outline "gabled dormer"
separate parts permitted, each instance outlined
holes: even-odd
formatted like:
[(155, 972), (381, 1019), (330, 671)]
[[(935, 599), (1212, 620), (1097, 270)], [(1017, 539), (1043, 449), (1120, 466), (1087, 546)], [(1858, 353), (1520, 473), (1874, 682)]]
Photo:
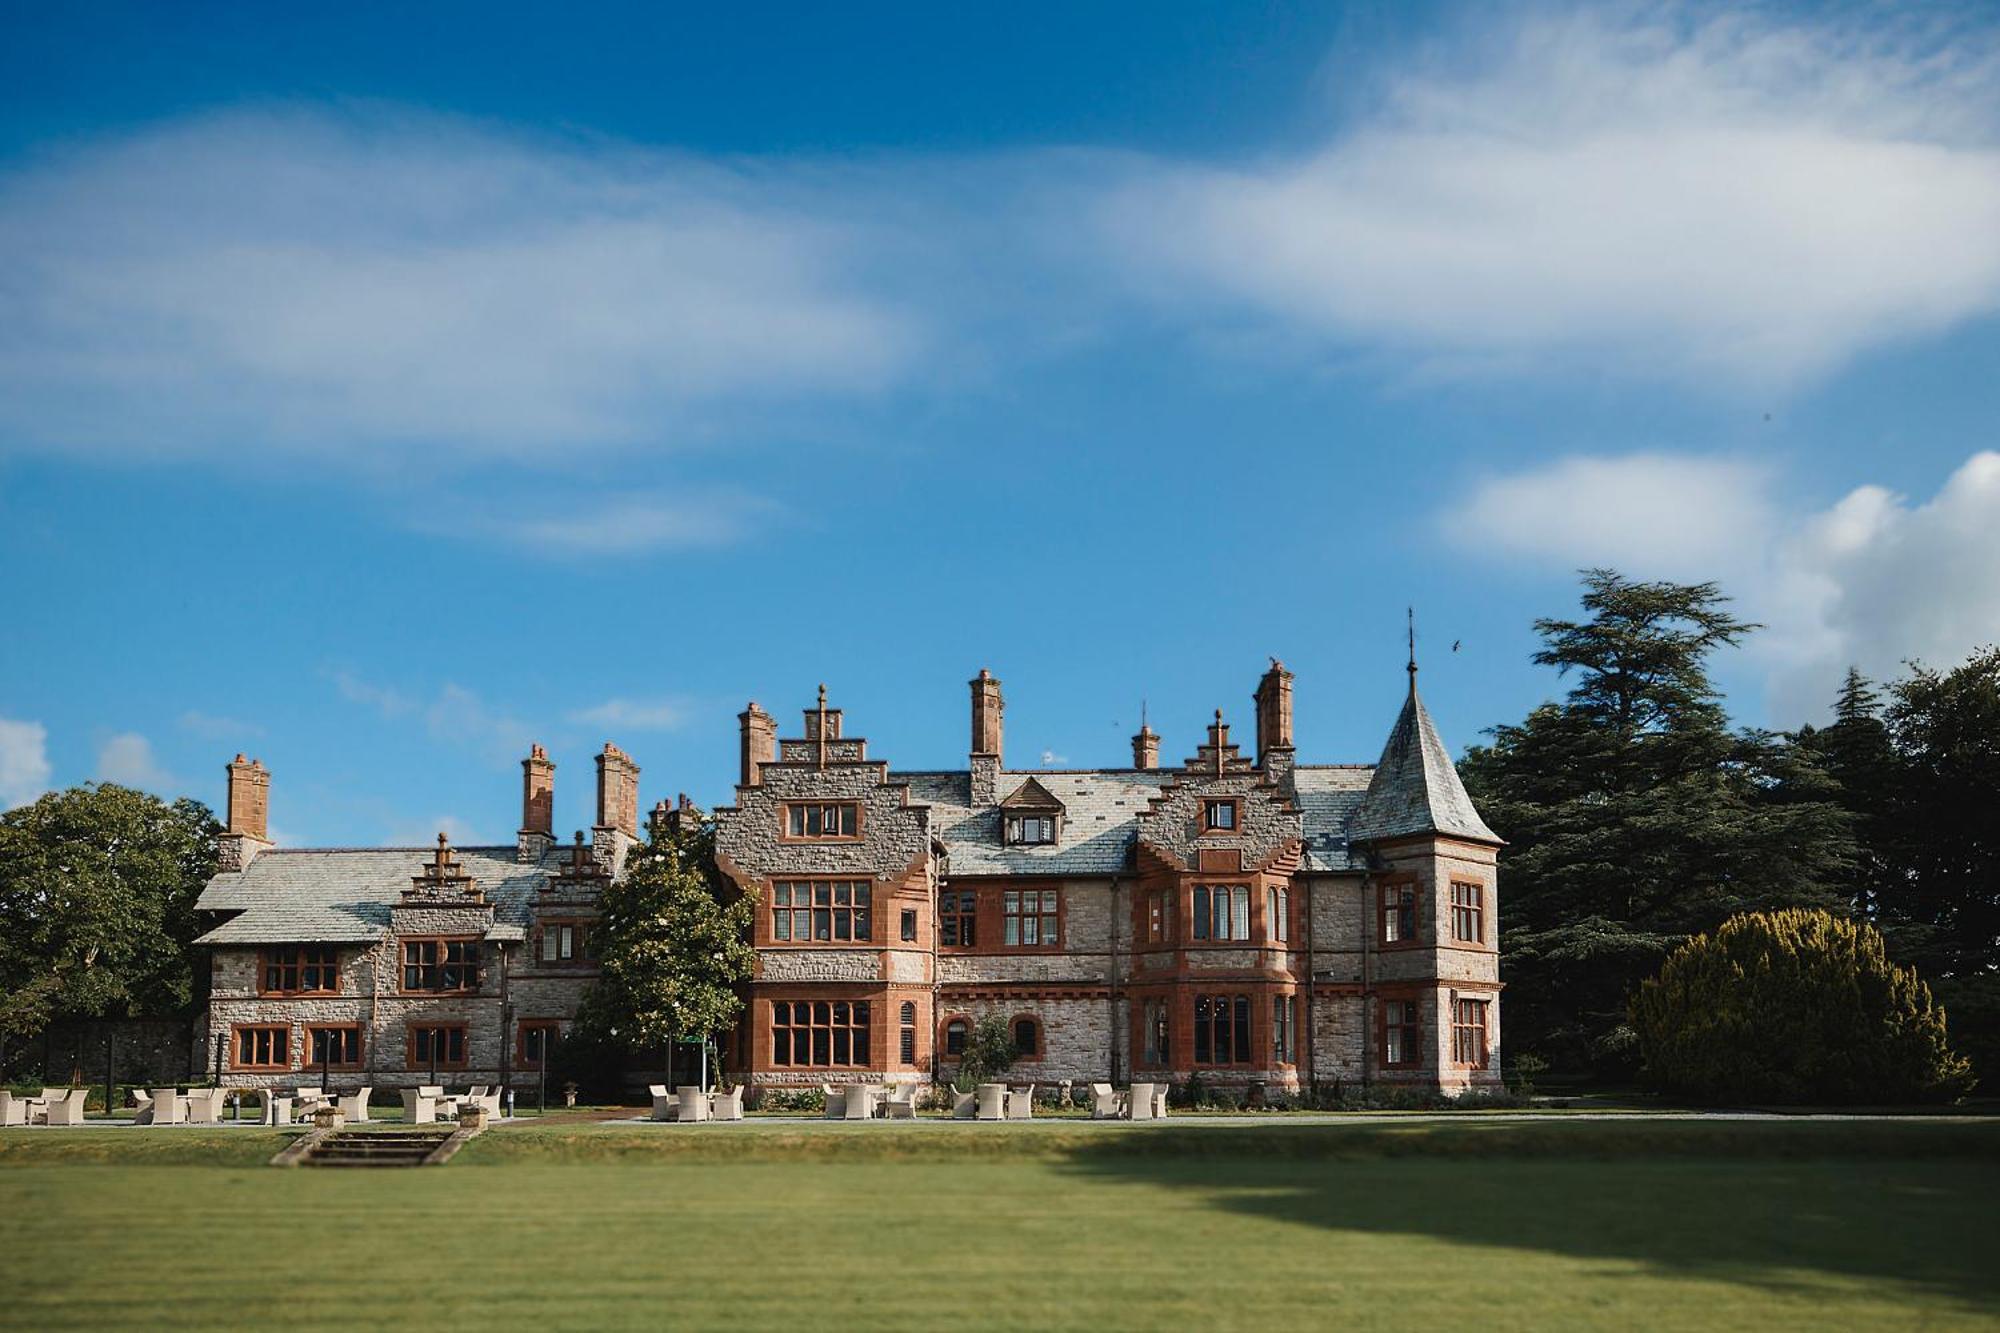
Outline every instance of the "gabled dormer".
[(1066, 811), (1063, 803), (1038, 780), (1030, 776), (1001, 802), (1003, 840), (1006, 845), (1027, 847), (1056, 844), (1059, 839)]

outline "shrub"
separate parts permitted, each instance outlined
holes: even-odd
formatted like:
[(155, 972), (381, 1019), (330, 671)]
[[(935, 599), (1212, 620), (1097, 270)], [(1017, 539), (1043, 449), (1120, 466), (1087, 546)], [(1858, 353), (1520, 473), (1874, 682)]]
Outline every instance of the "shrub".
[(970, 1033), (957, 1070), (952, 1081), (961, 1091), (973, 1091), (979, 1083), (994, 1081), (1014, 1064), (1018, 1054), (1009, 1025), (1001, 1016), (989, 1014), (977, 1022)]
[(825, 1112), (825, 1097), (823, 1091), (816, 1087), (784, 1088), (767, 1087), (760, 1091), (757, 1102), (757, 1109), (761, 1111), (819, 1113)]
[(1534, 1095), (1536, 1079), (1546, 1072), (1549, 1066), (1547, 1061), (1536, 1054), (1524, 1052), (1505, 1061), (1503, 1068), (1503, 1078), (1510, 1093), (1517, 1097), (1525, 1099)]
[(1817, 910), (1796, 909), (1734, 916), (1713, 933), (1692, 939), (1667, 959), (1658, 976), (1643, 982), (1631, 1008), (1647, 1080), (1665, 1092), (1702, 1103), (1842, 1104), (1950, 1101), (1964, 1094), (1972, 1084), (1968, 1065), (1948, 1048), (1944, 1013), (1914, 970), (1890, 963), (1879, 931)]

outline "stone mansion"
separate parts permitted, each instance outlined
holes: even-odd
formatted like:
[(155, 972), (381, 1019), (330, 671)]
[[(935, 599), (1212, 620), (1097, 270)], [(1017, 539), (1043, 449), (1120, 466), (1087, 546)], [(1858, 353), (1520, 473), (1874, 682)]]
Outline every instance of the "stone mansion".
[[(1411, 679), (1408, 695), (1376, 765), (1303, 765), (1293, 751), (1293, 675), (1275, 660), (1255, 688), (1255, 757), (1243, 755), (1219, 709), (1191, 757), (1162, 767), (1159, 735), (1142, 726), (1128, 768), (1010, 770), (1004, 765), (1002, 683), (983, 669), (970, 683), (971, 751), (962, 770), (892, 771), (820, 696), (790, 739), (755, 702), (740, 715), (740, 776), (733, 804), (715, 811), (719, 865), (729, 880), (759, 900), (745, 1020), (720, 1042), (724, 1068), (752, 1089), (846, 1081), (925, 1081), (950, 1073), (976, 1022), (997, 1014), (1015, 1035), (1017, 1081), (1187, 1081), (1290, 1092), (1311, 1083), (1392, 1084), (1454, 1093), (1499, 1083), (1496, 853), (1501, 841), (1475, 811)], [(522, 827), (513, 846), (298, 850), (273, 847), (266, 832), (270, 774), (254, 759), (231, 762), (222, 866), (198, 900), (212, 972), (202, 1062), (233, 1084), (333, 1081), (384, 1088), (437, 1081), (533, 1084), (551, 1034), (566, 1026), (594, 975), (596, 899), (639, 839), (639, 766), (609, 743), (596, 758), (597, 820), (590, 840), (559, 846), (551, 826), (554, 765), (539, 745), (523, 762)], [(702, 818), (685, 797), (652, 810), (655, 821)]]

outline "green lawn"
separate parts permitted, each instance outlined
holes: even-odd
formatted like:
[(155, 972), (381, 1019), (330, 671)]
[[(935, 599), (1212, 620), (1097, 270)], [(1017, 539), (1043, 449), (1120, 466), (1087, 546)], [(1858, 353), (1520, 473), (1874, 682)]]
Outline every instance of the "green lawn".
[(962, 1328), (1039, 1325), (1115, 1328), (1455, 1327), (1999, 1327), (2000, 1124), (1468, 1122), (1233, 1125), (952, 1125), (526, 1126), (488, 1132), (445, 1169), (389, 1172), (276, 1171), (254, 1164), (282, 1141), (275, 1131), (70, 1131), (0, 1135), (0, 1265), (8, 1324), (23, 1327), (465, 1324), (482, 1327)]

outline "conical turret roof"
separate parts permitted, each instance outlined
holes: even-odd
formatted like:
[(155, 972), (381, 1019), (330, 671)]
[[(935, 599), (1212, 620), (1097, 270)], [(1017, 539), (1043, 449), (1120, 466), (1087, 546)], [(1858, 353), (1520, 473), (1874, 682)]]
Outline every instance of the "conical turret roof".
[(1412, 665), (1409, 694), (1376, 767), (1364, 798), (1347, 831), (1350, 841), (1370, 841), (1433, 833), (1496, 843), (1503, 841), (1482, 820), (1459, 778), (1448, 751), (1418, 693)]

